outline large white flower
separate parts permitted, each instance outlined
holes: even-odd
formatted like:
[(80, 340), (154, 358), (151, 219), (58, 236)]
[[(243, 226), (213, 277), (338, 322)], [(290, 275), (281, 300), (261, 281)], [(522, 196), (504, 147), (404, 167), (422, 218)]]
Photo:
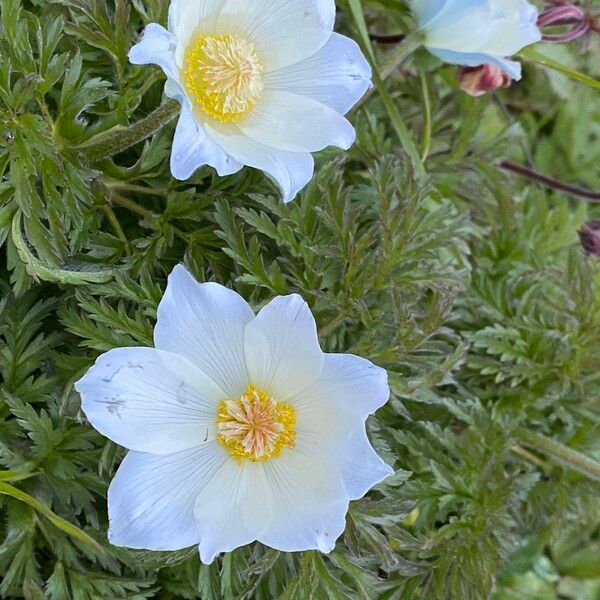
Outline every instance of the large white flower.
[(173, 176), (182, 180), (189, 178), (197, 168), (206, 164), (215, 168), (219, 175), (230, 175), (246, 165), (262, 170), (279, 184), (285, 201), (290, 201), (311, 179), (315, 167), (311, 153), (331, 145), (348, 149), (355, 139), (354, 129), (344, 116), (370, 86), (371, 70), (355, 41), (333, 32), (335, 13), (335, 0), (171, 0), (168, 31), (156, 23), (148, 26), (141, 41), (129, 53), (130, 61), (135, 64), (158, 64), (167, 76), (166, 95), (181, 101), (182, 109), (173, 144), (171, 167)]
[(365, 431), (365, 419), (388, 400), (387, 372), (356, 356), (321, 352), (315, 322), (306, 303), (297, 295), (277, 297), (255, 316), (248, 304), (233, 291), (214, 283), (198, 284), (182, 266), (174, 269), (159, 307), (154, 348), (119, 348), (102, 355), (75, 387), (81, 393), (83, 411), (97, 430), (130, 450), (108, 489), (109, 539), (114, 545), (157, 550), (173, 550), (199, 543), (200, 559), (209, 564), (216, 555), (256, 540), (282, 551), (314, 549), (329, 552), (344, 529), (349, 500), (359, 498), (392, 472), (371, 447)]
[(521, 65), (517, 62), (506, 59), (528, 45), (540, 41), (542, 36), (536, 24), (538, 13), (537, 9), (525, 0), (412, 0), (412, 8), (420, 28), (425, 34), (425, 45), (430, 52), (446, 62), (472, 67), (487, 64), (496, 64), (513, 79), (518, 80), (521, 76)]

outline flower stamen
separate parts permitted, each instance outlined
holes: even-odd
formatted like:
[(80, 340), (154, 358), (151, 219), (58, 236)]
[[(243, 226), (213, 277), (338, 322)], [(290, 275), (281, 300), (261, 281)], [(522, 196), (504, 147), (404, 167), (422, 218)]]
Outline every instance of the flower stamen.
[(285, 447), (294, 447), (296, 438), (295, 426), (296, 412), (293, 407), (283, 402), (278, 402), (263, 391), (253, 386), (249, 386), (242, 396), (234, 400), (225, 400), (219, 404), (217, 414), (217, 439), (233, 458), (240, 462), (246, 459), (253, 461), (263, 461), (279, 456)]
[(185, 54), (183, 72), (183, 81), (186, 89), (190, 96), (204, 113), (223, 122), (235, 122), (253, 108), (264, 89), (263, 74), (263, 66), (252, 43), (239, 36), (227, 35), (215, 35), (196, 38), (190, 45)]

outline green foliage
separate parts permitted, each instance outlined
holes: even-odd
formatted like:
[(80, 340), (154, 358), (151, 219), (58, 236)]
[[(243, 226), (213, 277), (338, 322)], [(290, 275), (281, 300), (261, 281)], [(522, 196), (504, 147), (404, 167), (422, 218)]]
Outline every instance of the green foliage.
[[(316, 178), (292, 204), (283, 206), (271, 182), (250, 168), (223, 179), (206, 167), (182, 184), (169, 177), (168, 158), (173, 125), (110, 159), (92, 160), (82, 150), (143, 118), (162, 103), (163, 77), (156, 68), (129, 66), (126, 53), (147, 21), (165, 22), (168, 3), (162, 0), (0, 0), (0, 540), (0, 597), (47, 599), (147, 598), (436, 600), (597, 599), (600, 593), (598, 484), (519, 442), (519, 427), (535, 430), (599, 461), (600, 264), (579, 249), (576, 230), (588, 218), (600, 218), (595, 208), (503, 173), (494, 166), (501, 158), (528, 161), (566, 181), (599, 187), (598, 104), (595, 90), (527, 63), (524, 82), (478, 100), (458, 93), (453, 69), (419, 50), (387, 84), (389, 95), (425, 157), (426, 178), (416, 176), (396, 139), (398, 129), (377, 92), (352, 115), (359, 141), (348, 153), (325, 151), (318, 155)], [(107, 543), (106, 490), (124, 452), (87, 425), (72, 385), (102, 352), (118, 346), (151, 345), (154, 320), (168, 271), (184, 261), (200, 280), (216, 280), (237, 289), (257, 308), (277, 294), (298, 292), (309, 302), (318, 322), (323, 349), (364, 355), (389, 370), (392, 400), (369, 421), (370, 438), (397, 473), (352, 506), (345, 533), (332, 554), (283, 554), (254, 543), (202, 567), (194, 548), (172, 553), (129, 551)], [(404, 2), (384, 0), (366, 5), (367, 27), (382, 34), (405, 31), (409, 22)], [(570, 68), (593, 75), (591, 58), (563, 45), (557, 50), (539, 49)], [(339, 2), (338, 28), (359, 39), (348, 4)]]

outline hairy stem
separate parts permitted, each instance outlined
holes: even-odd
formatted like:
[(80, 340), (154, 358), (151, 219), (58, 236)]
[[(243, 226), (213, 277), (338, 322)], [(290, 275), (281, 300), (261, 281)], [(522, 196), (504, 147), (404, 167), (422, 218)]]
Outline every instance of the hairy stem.
[(180, 113), (180, 103), (174, 100), (169, 100), (145, 118), (125, 128), (114, 131), (105, 132), (95, 136), (78, 148), (91, 161), (95, 162), (117, 154), (150, 137), (174, 119)]
[(518, 428), (515, 433), (521, 444), (530, 448), (535, 449), (540, 452), (568, 467), (596, 481), (600, 481), (600, 463), (593, 459), (561, 443), (546, 437), (542, 435), (523, 428)]
[(349, 6), (361, 38), (363, 47), (373, 68), (373, 79), (377, 90), (385, 106), (394, 129), (402, 147), (410, 159), (414, 172), (419, 176), (423, 176), (425, 172), (418, 150), (412, 136), (400, 114), (395, 102), (385, 84), (385, 80), (398, 66), (404, 59), (422, 45), (422, 39), (419, 31), (406, 37), (388, 56), (388, 62), (382, 67), (378, 66), (376, 56), (369, 35), (363, 11), (361, 0), (349, 0)]
[(508, 160), (504, 160), (497, 165), (501, 168), (510, 171), (542, 184), (553, 189), (557, 190), (594, 202), (600, 202), (600, 192), (596, 192), (576, 186), (564, 183), (556, 179), (541, 173), (529, 167)]

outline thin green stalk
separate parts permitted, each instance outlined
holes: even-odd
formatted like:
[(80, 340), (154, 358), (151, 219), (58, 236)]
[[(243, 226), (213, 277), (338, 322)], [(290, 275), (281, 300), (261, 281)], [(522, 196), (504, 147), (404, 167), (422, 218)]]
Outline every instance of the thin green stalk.
[(91, 161), (95, 162), (119, 153), (146, 139), (154, 134), (167, 124), (177, 117), (180, 111), (180, 103), (174, 100), (169, 100), (145, 118), (128, 127), (101, 133), (95, 136), (77, 148)]
[(339, 326), (346, 320), (348, 315), (345, 313), (341, 313), (335, 317), (330, 321), (321, 327), (318, 332), (319, 336), (326, 336), (334, 330)]
[(423, 41), (423, 37), (421, 33), (417, 31), (406, 36), (401, 42), (396, 45), (394, 49), (387, 54), (386, 59), (380, 70), (380, 74), (383, 80), (385, 80), (397, 70), (401, 63), (422, 46)]
[(551, 58), (546, 56), (530, 46), (521, 50), (518, 56), (526, 61), (557, 71), (575, 80), (585, 84), (597, 90), (600, 90), (600, 81), (574, 70)]
[(393, 127), (403, 148), (410, 158), (415, 173), (419, 176), (425, 175), (425, 171), (416, 145), (398, 110), (396, 105), (384, 82), (386, 76), (390, 74), (403, 60), (421, 45), (421, 40), (419, 32), (409, 36), (392, 52), (394, 59), (390, 58), (389, 64), (386, 63), (385, 72), (379, 68), (369, 35), (362, 7), (361, 0), (348, 0), (349, 5), (362, 40), (363, 45), (373, 69), (373, 77), (375, 85), (383, 101), (392, 122)]
[(116, 180), (112, 180), (108, 178), (102, 178), (102, 182), (107, 188), (122, 191), (124, 191), (146, 195), (158, 196), (163, 197), (167, 195), (168, 190), (164, 189), (158, 189), (121, 182)]
[(515, 433), (521, 444), (537, 450), (566, 466), (596, 481), (600, 481), (600, 463), (593, 459), (561, 443), (534, 432), (528, 430), (523, 428), (518, 428)]
[(420, 74), (424, 111), (424, 117), (423, 134), (421, 146), (421, 159), (424, 164), (428, 156), (431, 144), (432, 132), (432, 123), (431, 102), (426, 73), (422, 70), (420, 70)]
[(68, 534), (93, 547), (100, 552), (104, 552), (103, 548), (98, 543), (98, 542), (78, 527), (55, 514), (45, 505), (40, 501), (19, 489), (9, 484), (4, 481), (0, 481), (0, 494), (9, 496), (30, 506), (47, 518), (56, 527)]

